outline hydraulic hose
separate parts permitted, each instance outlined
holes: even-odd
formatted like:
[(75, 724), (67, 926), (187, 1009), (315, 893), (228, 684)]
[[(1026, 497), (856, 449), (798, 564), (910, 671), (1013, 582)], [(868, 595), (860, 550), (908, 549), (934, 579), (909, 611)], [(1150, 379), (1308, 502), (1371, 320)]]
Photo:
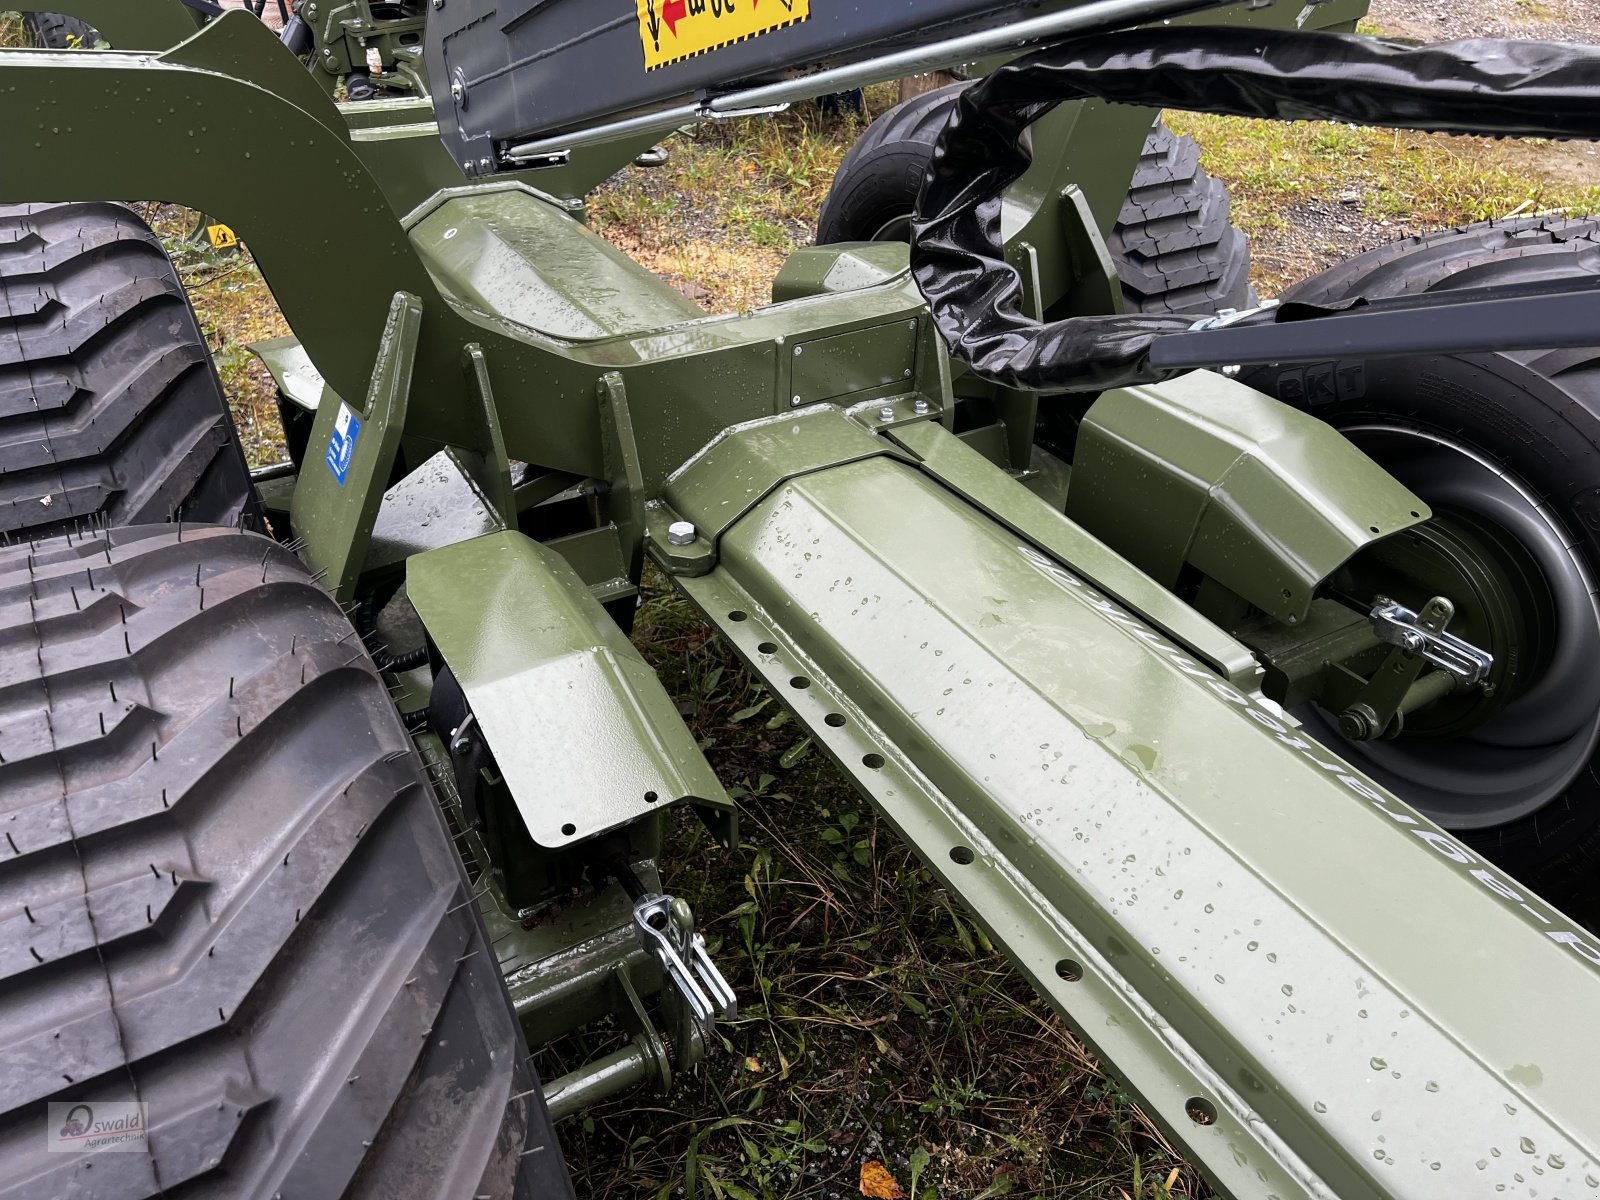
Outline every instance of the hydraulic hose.
[[(1151, 346), (1165, 335), (1186, 332), (1210, 314), (1085, 316), (1041, 323), (1022, 315), (1020, 275), (1004, 258), (1000, 235), (1001, 197), (1032, 163), (1028, 129), (1061, 102), (1096, 97), (1112, 102), (1282, 120), (1328, 120), (1438, 132), (1565, 138), (1600, 138), (1600, 47), (1484, 39), (1416, 47), (1357, 36), (1239, 28), (1188, 28), (1141, 29), (1062, 42), (1009, 63), (961, 94), (934, 151), (912, 224), (911, 268), (945, 342), (977, 375), (1005, 386), (1039, 392), (1091, 391), (1170, 378), (1190, 367), (1159, 367), (1151, 362)], [(1284, 315), (1280, 310), (1247, 315), (1242, 323), (1270, 323)], [(1287, 315), (1305, 317), (1305, 305)]]
[(366, 598), (358, 604), (353, 615), (358, 633), (367, 646), (376, 666), (383, 672), (404, 672), (416, 669), (428, 663), (428, 652), (426, 644), (396, 655), (378, 643), (376, 619), (378, 607), (372, 598)]

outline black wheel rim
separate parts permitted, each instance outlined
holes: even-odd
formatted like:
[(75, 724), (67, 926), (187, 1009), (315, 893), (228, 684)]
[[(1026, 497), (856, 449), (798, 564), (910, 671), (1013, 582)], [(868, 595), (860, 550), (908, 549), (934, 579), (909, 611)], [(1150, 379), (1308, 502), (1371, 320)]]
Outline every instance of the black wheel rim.
[(1543, 575), (1553, 609), (1553, 646), (1542, 674), (1497, 716), (1469, 734), (1452, 740), (1347, 741), (1324, 713), (1308, 721), (1309, 731), (1444, 827), (1464, 831), (1497, 827), (1528, 817), (1564, 793), (1588, 767), (1600, 738), (1600, 612), (1590, 571), (1557, 517), (1530, 487), (1467, 446), (1440, 432), (1401, 424), (1362, 423), (1340, 430), (1437, 511), (1456, 510), (1492, 525), (1515, 541)]

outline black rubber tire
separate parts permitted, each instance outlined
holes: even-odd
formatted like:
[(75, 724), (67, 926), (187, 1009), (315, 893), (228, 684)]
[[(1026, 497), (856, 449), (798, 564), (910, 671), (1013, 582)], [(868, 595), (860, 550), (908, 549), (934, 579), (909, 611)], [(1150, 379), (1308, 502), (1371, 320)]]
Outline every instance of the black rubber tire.
[(0, 536), (44, 536), (84, 524), (126, 525), (175, 519), (262, 528), (250, 477), (223, 391), (179, 278), (156, 235), (126, 206), (107, 203), (0, 206)]
[(41, 12), (23, 12), (22, 17), (23, 27), (30, 46), (49, 49), (95, 49), (100, 36), (94, 27), (81, 19), (57, 13)]
[[(1107, 242), (1121, 279), (1126, 309), (1131, 312), (1208, 312), (1227, 307), (1245, 308), (1257, 302), (1249, 283), (1249, 246), (1243, 234), (1231, 225), (1230, 202), (1224, 183), (1209, 176), (1200, 165), (1198, 145), (1189, 137), (1178, 138), (1158, 120), (1147, 138), (1125, 202)], [(907, 239), (908, 222), (939, 133), (959, 92), (969, 84), (961, 83), (925, 93), (889, 109), (865, 131), (843, 160), (819, 216), (817, 243)]]
[(909, 236), (908, 223), (938, 136), (959, 93), (969, 84), (963, 82), (926, 92), (894, 105), (870, 124), (844, 156), (819, 214), (816, 242), (822, 244), (855, 241), (906, 241)]
[[(259, 534), (168, 523), (0, 549), (0, 1093), (0, 1195), (48, 1200), (66, 1196), (571, 1197), (570, 1183), (495, 958), (433, 794), (380, 678), (340, 609), (287, 550)], [(46, 1104), (136, 1100), (147, 1104), (148, 1153), (48, 1153)]]
[[(1600, 340), (1592, 348), (1507, 354), (1418, 356), (1414, 358), (1248, 368), (1240, 380), (1306, 409), (1370, 447), (1411, 439), (1462, 447), (1493, 477), (1514, 485), (1551, 526), (1553, 543), (1569, 542), (1563, 569), (1542, 572), (1570, 592), (1572, 617), (1556, 634), (1570, 639), (1585, 636), (1583, 598), (1593, 601), (1593, 580), (1600, 579)], [(1287, 291), (1284, 299), (1324, 302), (1360, 295), (1372, 298), (1600, 274), (1600, 220), (1531, 220), (1480, 225), (1417, 238), (1362, 254)], [(1496, 825), (1469, 827), (1457, 816), (1454, 830), (1466, 842), (1583, 920), (1600, 921), (1600, 760), (1586, 750), (1580, 733), (1561, 750), (1572, 762), (1573, 779), (1536, 810)], [(1429, 812), (1427, 793), (1409, 794), (1406, 780), (1359, 756), (1364, 748), (1345, 745), (1357, 761), (1406, 799)], [(1438, 753), (1453, 756), (1445, 772), (1459, 771), (1472, 747), (1454, 741), (1437, 743)], [(1558, 744), (1552, 727), (1546, 761), (1557, 763)], [(1558, 702), (1581, 707), (1579, 696), (1568, 691)], [(1428, 814), (1451, 826), (1449, 809)], [(1562, 669), (1569, 660), (1559, 654), (1548, 670)], [(1390, 467), (1405, 481), (1401, 457)], [(1490, 503), (1489, 492), (1474, 487), (1473, 494)], [(1415, 482), (1424, 499), (1439, 504)]]
[(1252, 308), (1258, 300), (1250, 284), (1250, 251), (1246, 236), (1231, 223), (1231, 200), (1223, 181), (1210, 177), (1200, 164), (1200, 148), (1191, 136), (1178, 137), (1158, 120), (1147, 137), (1126, 200), (1106, 241), (1121, 281), (1126, 309), (1131, 312), (1208, 312), (1223, 308)]

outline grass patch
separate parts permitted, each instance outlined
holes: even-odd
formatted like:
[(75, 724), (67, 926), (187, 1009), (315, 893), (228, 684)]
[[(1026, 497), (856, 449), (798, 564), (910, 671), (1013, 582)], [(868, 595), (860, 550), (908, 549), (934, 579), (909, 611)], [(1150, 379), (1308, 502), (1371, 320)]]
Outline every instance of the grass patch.
[[(1588, 157), (1588, 146), (1559, 147), (1547, 142), (1518, 143), (1482, 138), (1422, 134), (1317, 122), (1283, 123), (1170, 111), (1166, 118), (1175, 132), (1196, 138), (1207, 170), (1228, 181), (1233, 196), (1235, 221), (1248, 233), (1270, 230), (1284, 208), (1307, 200), (1355, 197), (1358, 208), (1370, 217), (1435, 227), (1507, 216), (1515, 212), (1556, 210), (1587, 211), (1600, 205), (1600, 167), (1579, 162), (1573, 152)], [(1571, 166), (1552, 173), (1551, 164), (1565, 154)], [(1542, 160), (1536, 165), (1530, 161), (1530, 148)]]
[(133, 206), (160, 235), (184, 285), (231, 408), (242, 447), (251, 467), (273, 464), (287, 457), (276, 401), (276, 386), (270, 374), (247, 347), (252, 343), (287, 334), (290, 330), (248, 250), (216, 252), (203, 236), (195, 237), (200, 215), (175, 205), (140, 204)]
[(864, 115), (824, 113), (816, 104), (802, 104), (772, 118), (745, 118), (701, 127), (667, 141), (672, 157), (663, 167), (630, 168), (597, 190), (590, 202), (590, 221), (597, 231), (712, 312), (746, 311), (769, 302), (772, 278), (790, 252), (813, 239), (817, 213), (841, 161), (871, 116), (893, 106), (896, 91), (890, 84), (867, 89)]

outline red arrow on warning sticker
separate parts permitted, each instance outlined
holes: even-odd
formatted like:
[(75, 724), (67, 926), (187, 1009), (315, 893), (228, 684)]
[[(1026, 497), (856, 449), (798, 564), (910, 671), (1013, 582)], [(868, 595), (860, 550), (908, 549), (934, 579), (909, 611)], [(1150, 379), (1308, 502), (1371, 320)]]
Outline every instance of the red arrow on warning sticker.
[(687, 15), (687, 0), (665, 0), (662, 9), (662, 17), (672, 34), (676, 37), (676, 23)]

